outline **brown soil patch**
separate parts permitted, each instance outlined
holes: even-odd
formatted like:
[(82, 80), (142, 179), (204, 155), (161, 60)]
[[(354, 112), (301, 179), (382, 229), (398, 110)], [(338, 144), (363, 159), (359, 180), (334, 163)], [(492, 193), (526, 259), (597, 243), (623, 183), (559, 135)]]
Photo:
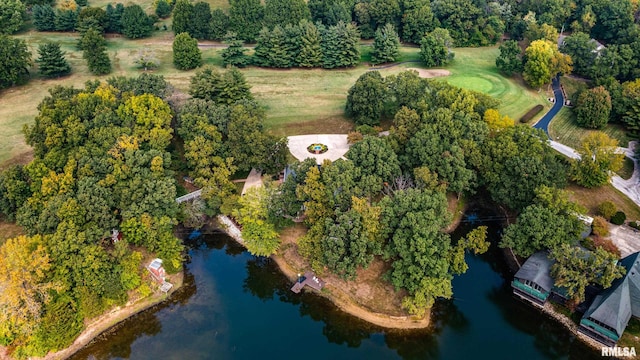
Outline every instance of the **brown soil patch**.
[(0, 245), (2, 245), (5, 241), (9, 239), (14, 238), (20, 235), (24, 235), (24, 229), (16, 224), (5, 220), (0, 218)]
[(441, 69), (427, 69), (411, 68), (406, 69), (408, 70), (412, 70), (417, 71), (420, 77), (425, 78), (431, 78), (448, 76), (451, 74), (449, 70)]
[(28, 150), (28, 151), (18, 154), (12, 157), (1, 164), (0, 165), (0, 171), (4, 170), (11, 166), (16, 165), (25, 165), (32, 161), (34, 156), (33, 150)]
[(274, 125), (275, 126), (268, 131), (274, 135), (281, 136), (307, 135), (310, 134), (345, 134), (354, 129), (354, 123), (345, 118), (340, 116), (330, 117), (308, 121), (296, 122)]
[[(396, 292), (392, 285), (381, 279), (388, 270), (388, 266), (380, 259), (375, 259), (367, 269), (358, 269), (356, 280), (347, 281), (335, 275), (326, 273), (320, 276), (327, 284), (324, 290), (318, 294), (328, 298), (343, 311), (373, 324), (387, 328), (412, 329), (428, 327), (429, 323), (428, 315), (421, 319), (412, 317), (402, 310), (401, 302), (406, 293), (402, 291)], [(298, 254), (297, 240), (306, 233), (306, 229), (301, 223), (293, 227), (284, 230), (281, 235), (282, 243), (278, 256), (272, 256), (280, 268), (293, 282), (298, 274), (310, 269), (309, 264)]]

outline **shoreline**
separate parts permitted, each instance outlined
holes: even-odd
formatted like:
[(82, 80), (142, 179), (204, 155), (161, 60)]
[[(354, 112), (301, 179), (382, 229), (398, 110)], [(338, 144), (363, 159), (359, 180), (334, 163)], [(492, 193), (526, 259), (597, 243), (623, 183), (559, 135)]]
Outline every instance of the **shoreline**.
[[(324, 287), (329, 291), (313, 291), (314, 294), (324, 297), (329, 300), (339, 309), (344, 312), (361, 320), (386, 329), (405, 330), (415, 330), (428, 328), (430, 324), (430, 312), (429, 310), (423, 318), (417, 318), (410, 316), (394, 316), (386, 314), (374, 312), (363, 307), (356, 303), (350, 296), (340, 289), (330, 284)], [(244, 242), (241, 237), (241, 232), (229, 218), (220, 214), (217, 218), (220, 225), (220, 229), (244, 247)], [(296, 280), (298, 272), (294, 271), (283, 256), (273, 255), (270, 258), (274, 260), (280, 270), (293, 284)]]
[[(120, 323), (142, 312), (162, 303), (170, 298), (173, 293), (182, 287), (184, 280), (184, 270), (171, 276), (174, 282), (173, 287), (167, 294), (157, 294), (120, 307), (116, 307), (92, 320), (78, 336), (71, 345), (61, 350), (54, 352), (50, 352), (43, 357), (32, 357), (31, 360), (62, 360), (67, 359), (75, 354), (99, 336)], [(0, 359), (14, 359), (6, 354), (6, 348), (3, 347), (0, 353)]]

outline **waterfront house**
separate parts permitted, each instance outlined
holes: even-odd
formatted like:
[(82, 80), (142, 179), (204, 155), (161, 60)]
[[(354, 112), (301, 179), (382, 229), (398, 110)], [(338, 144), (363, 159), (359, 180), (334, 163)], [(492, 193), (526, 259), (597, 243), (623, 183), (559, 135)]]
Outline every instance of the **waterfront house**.
[(511, 285), (513, 289), (513, 294), (537, 306), (543, 306), (550, 294), (554, 285), (554, 281), (550, 274), (550, 270), (552, 263), (546, 252), (540, 251), (530, 256), (525, 262), (515, 275)]
[(162, 260), (158, 258), (156, 258), (146, 267), (153, 276), (159, 283), (163, 283), (165, 281), (166, 275), (165, 269), (162, 266)]
[(605, 290), (595, 298), (593, 302), (584, 315), (580, 322), (579, 331), (584, 334), (607, 346), (611, 346), (615, 345), (622, 335), (631, 317), (640, 318), (640, 280), (639, 276), (640, 266), (640, 252), (636, 252), (620, 260), (619, 264), (623, 266), (626, 270), (626, 274), (621, 278), (614, 281), (611, 287)]

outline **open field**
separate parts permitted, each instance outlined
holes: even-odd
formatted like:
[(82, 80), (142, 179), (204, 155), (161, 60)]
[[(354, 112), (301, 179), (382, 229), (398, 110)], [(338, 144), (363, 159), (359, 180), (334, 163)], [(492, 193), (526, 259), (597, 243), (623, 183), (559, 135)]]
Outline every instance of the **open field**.
[[(478, 48), (454, 48), (455, 57), (452, 63), (446, 67), (453, 74), (445, 79), (453, 85), (486, 93), (501, 100), (500, 112), (517, 120), (536, 104), (543, 104), (547, 110), (551, 105), (546, 99), (547, 95), (546, 88), (539, 91), (529, 89), (518, 77), (507, 78), (500, 74), (495, 65), (495, 60), (499, 53), (498, 46)], [(542, 111), (541, 116), (547, 111)]]
[(628, 220), (640, 220), (640, 209), (634, 202), (614, 188), (612, 185), (608, 184), (602, 187), (591, 189), (584, 188), (576, 184), (572, 183), (566, 188), (572, 193), (571, 199), (576, 202), (587, 208), (590, 215), (598, 215), (598, 206), (603, 202), (608, 200), (614, 202), (619, 210), (625, 212)]
[[(572, 113), (570, 108), (564, 107), (560, 111), (556, 117), (551, 122), (549, 128), (549, 134), (553, 139), (574, 149), (580, 146), (581, 140), (589, 134), (599, 130), (588, 130), (578, 126)], [(611, 137), (617, 139), (619, 142), (619, 146), (627, 147), (630, 139), (627, 136), (622, 126), (615, 124), (608, 124), (602, 131)]]

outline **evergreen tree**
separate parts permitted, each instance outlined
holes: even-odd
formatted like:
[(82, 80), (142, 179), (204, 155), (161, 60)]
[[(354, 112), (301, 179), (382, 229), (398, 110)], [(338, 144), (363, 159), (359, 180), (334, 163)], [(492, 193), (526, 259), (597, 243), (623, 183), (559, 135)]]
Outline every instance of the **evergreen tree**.
[(41, 5), (36, 4), (32, 8), (33, 21), (35, 28), (39, 31), (54, 31), (56, 28), (55, 22), (56, 20), (56, 15), (54, 10), (49, 4)]
[(149, 17), (139, 5), (133, 4), (125, 7), (121, 18), (122, 34), (131, 39), (136, 39), (150, 36), (153, 30), (153, 23)]
[(169, 4), (166, 0), (158, 0), (156, 5), (155, 12), (155, 13), (159, 18), (164, 19), (168, 18), (171, 14), (171, 7)]
[(225, 37), (224, 41), (227, 47), (221, 51), (221, 55), (224, 66), (235, 66), (241, 68), (245, 66), (249, 63), (249, 59), (247, 55), (244, 54), (246, 50), (243, 45), (244, 45), (243, 41), (237, 38), (237, 34), (232, 32), (228, 32)]
[(177, 0), (174, 7), (173, 12), (173, 21), (172, 26), (173, 30), (176, 35), (183, 33), (187, 33), (192, 35), (193, 27), (194, 8), (192, 4), (187, 0)]
[(176, 36), (173, 43), (173, 59), (175, 67), (181, 70), (186, 70), (193, 69), (200, 66), (202, 63), (202, 57), (201, 52), (198, 47), (197, 40), (193, 38), (187, 33), (181, 33)]
[(229, 17), (220, 9), (216, 9), (211, 13), (210, 32), (210, 38), (213, 40), (221, 40), (225, 38), (225, 36), (229, 30)]
[(318, 67), (322, 65), (321, 34), (317, 27), (311, 22), (306, 20), (302, 20), (299, 25), (300, 33), (300, 50), (296, 61), (300, 67)]
[(50, 42), (40, 45), (38, 49), (39, 57), (36, 61), (39, 66), (39, 73), (46, 77), (57, 77), (69, 74), (71, 70), (71, 68), (64, 56), (64, 52), (61, 51), (59, 44)]
[(204, 2), (199, 2), (195, 4), (193, 10), (192, 27), (192, 31), (191, 35), (195, 38), (200, 39), (209, 39), (211, 31), (211, 10), (209, 4)]
[(77, 19), (78, 15), (75, 10), (57, 10), (56, 14), (55, 23), (55, 31), (71, 31), (75, 30), (77, 23)]
[(396, 61), (399, 55), (399, 51), (400, 41), (393, 25), (388, 23), (383, 27), (381, 27), (376, 30), (374, 39), (372, 57), (372, 63), (376, 64), (392, 62)]
[(288, 68), (292, 66), (293, 62), (292, 54), (288, 51), (287, 42), (287, 37), (285, 32), (280, 25), (276, 25), (272, 31), (265, 27), (260, 33), (257, 42), (254, 56), (255, 56), (254, 64), (261, 66), (281, 68)]
[(288, 24), (296, 25), (303, 19), (309, 20), (311, 17), (309, 9), (304, 0), (266, 0), (264, 14), (264, 24), (271, 29), (277, 25), (284, 27)]
[(324, 32), (321, 44), (323, 55), (323, 67), (328, 68), (349, 67), (357, 65), (360, 59), (360, 53), (359, 46), (360, 36), (358, 31), (353, 24), (347, 24), (340, 22), (335, 26), (330, 27)]
[(95, 75), (103, 75), (111, 72), (111, 63), (106, 51), (106, 41), (102, 35), (98, 30), (91, 28), (85, 32), (85, 33), (82, 37), (83, 58), (87, 61), (90, 72)]
[(121, 19), (124, 12), (124, 4), (119, 3), (114, 7), (110, 4), (107, 5), (106, 10), (107, 19), (107, 23), (105, 27), (105, 31), (109, 33), (122, 33), (122, 28)]
[(231, 4), (229, 18), (231, 30), (237, 33), (239, 38), (247, 42), (254, 42), (260, 31), (263, 23), (264, 9), (259, 0), (229, 0), (230, 6)]

